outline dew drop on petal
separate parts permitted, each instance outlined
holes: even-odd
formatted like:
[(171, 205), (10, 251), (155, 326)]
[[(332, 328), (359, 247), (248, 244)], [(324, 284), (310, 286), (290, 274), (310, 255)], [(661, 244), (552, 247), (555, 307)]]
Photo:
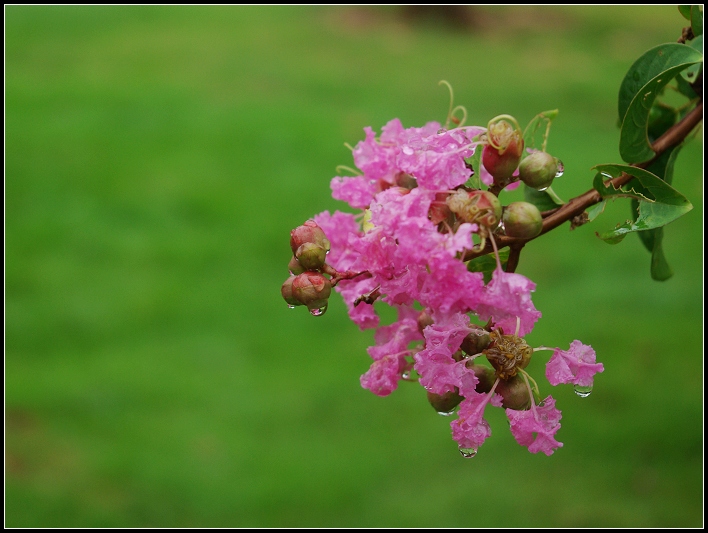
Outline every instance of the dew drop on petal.
[(592, 385), (587, 386), (575, 385), (574, 386), (574, 390), (575, 394), (582, 398), (588, 397), (591, 393), (593, 388)]
[(326, 311), (327, 309), (327, 305), (324, 305), (323, 307), (310, 309), (309, 311), (312, 316), (319, 316), (323, 315)]
[(471, 458), (477, 455), (477, 449), (475, 448), (466, 448), (460, 447), (459, 450), (460, 454), (465, 458)]
[(554, 178), (558, 178), (562, 176), (564, 172), (564, 166), (563, 162), (560, 159), (556, 159), (557, 167), (557, 171)]

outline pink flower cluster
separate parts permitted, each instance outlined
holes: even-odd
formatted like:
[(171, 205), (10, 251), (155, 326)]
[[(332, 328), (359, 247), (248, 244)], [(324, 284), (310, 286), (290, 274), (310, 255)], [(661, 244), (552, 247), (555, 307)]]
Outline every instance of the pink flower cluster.
[[(333, 178), (331, 184), (334, 198), (345, 201), (354, 208), (366, 210), (363, 216), (339, 212), (324, 212), (314, 217), (332, 245), (326, 263), (339, 272), (359, 272), (363, 275), (341, 280), (335, 287), (347, 305), (350, 318), (362, 329), (375, 328), (375, 345), (367, 349), (374, 362), (361, 379), (362, 386), (383, 397), (394, 391), (401, 379), (412, 380), (414, 372), (430, 395), (457, 394), (462, 398), (456, 420), (451, 421), (452, 434), (464, 456), (472, 456), (492, 431), (483, 416), (486, 405), (502, 406), (503, 398), (495, 391), (500, 378), (485, 392), (480, 392), (479, 366), (470, 362), (484, 353), (471, 356), (460, 351), (467, 336), (481, 327), (470, 321), (472, 316), (490, 329), (522, 337), (530, 332), (542, 314), (534, 307), (531, 296), (536, 284), (520, 274), (508, 273), (497, 267), (487, 285), (481, 272), (470, 272), (462, 259), (465, 251), (474, 248), (473, 235), (480, 230), (476, 223), (458, 222), (451, 227), (435, 216), (436, 209), (444, 207), (445, 197), (465, 184), (473, 172), (465, 160), (472, 157), (486, 128), (463, 127), (447, 130), (434, 121), (420, 128), (404, 128), (397, 118), (384, 125), (379, 138), (371, 128), (365, 128), (366, 136), (353, 150), (354, 162), (363, 175)], [(528, 379), (524, 377), (531, 399), (529, 410), (506, 409), (514, 438), (532, 452), (549, 454), (562, 445), (554, 439), (561, 416), (551, 396), (539, 403), (534, 401)], [(568, 351), (555, 350), (546, 370), (550, 384), (569, 383), (590, 388), (594, 374), (603, 370), (592, 348), (574, 340)], [(379, 300), (397, 309), (399, 319), (390, 325), (381, 326), (372, 301)]]

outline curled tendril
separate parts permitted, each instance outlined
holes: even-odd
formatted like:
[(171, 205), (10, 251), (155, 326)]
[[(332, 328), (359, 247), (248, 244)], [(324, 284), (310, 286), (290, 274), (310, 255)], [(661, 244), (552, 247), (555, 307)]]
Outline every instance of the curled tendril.
[[(467, 118), (467, 111), (464, 106), (460, 105), (453, 107), (454, 97), (454, 93), (451, 84), (445, 80), (441, 80), (438, 85), (444, 85), (448, 88), (450, 97), (449, 107), (447, 117), (445, 124), (445, 129), (449, 129), (450, 122), (452, 122), (459, 127), (463, 126)], [(462, 117), (458, 119), (454, 116), (458, 111), (462, 111)]]
[(334, 170), (338, 173), (342, 173), (340, 172), (345, 171), (350, 173), (354, 176), (362, 176), (362, 173), (358, 171), (357, 170), (345, 165), (338, 165)]

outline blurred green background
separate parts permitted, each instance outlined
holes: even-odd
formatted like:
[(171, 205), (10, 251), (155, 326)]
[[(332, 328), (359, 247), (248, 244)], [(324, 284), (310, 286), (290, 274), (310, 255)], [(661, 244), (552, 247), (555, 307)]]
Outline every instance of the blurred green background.
[(460, 457), (446, 418), (435, 415), (419, 385), (404, 383), (386, 400), (360, 388), (359, 377), (371, 364), (366, 349), (373, 337), (350, 322), (338, 294), (322, 319), (287, 309), (278, 291), (287, 274), (289, 230), (319, 211), (347, 208), (330, 197), (329, 182), (339, 164), (352, 165), (348, 144), (363, 139), (363, 126), (378, 128), (396, 116), (408, 127), (446, 118), (449, 95), (437, 82), (446, 78), (469, 113), (468, 124), (482, 124), (501, 112), (513, 114), (524, 124), (540, 111), (559, 107), (548, 148), (565, 162), (566, 174), (553, 188), (565, 199), (590, 189), (594, 164), (619, 162), (616, 97), (623, 74), (645, 49), (679, 38), (684, 21), (674, 7), (479, 8), (451, 17), (400, 8), (330, 7), (86, 7), (6, 6), (6, 361), (6, 526), (467, 527), (696, 527), (702, 525), (702, 247), (702, 138), (682, 150), (674, 182), (696, 208), (666, 229), (665, 248), (676, 277), (662, 284), (649, 278), (649, 255), (634, 235), (612, 247), (593, 235), (628, 218), (629, 201), (613, 204), (597, 222), (568, 233), (567, 225), (526, 246), (518, 271), (538, 283), (534, 301), (544, 316), (528, 339), (531, 344), (566, 347), (576, 338), (594, 347), (605, 366), (589, 399), (576, 398), (570, 387), (550, 388), (542, 374), (549, 352), (540, 353), (529, 369), (564, 413), (558, 439), (566, 444), (553, 456), (533, 455), (513, 441), (501, 409), (486, 409), (494, 433), (473, 460)]

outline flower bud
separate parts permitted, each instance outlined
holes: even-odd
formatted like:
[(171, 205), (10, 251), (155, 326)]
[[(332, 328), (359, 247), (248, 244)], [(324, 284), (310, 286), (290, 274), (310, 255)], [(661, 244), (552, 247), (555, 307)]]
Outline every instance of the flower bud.
[(322, 229), (318, 226), (314, 220), (308, 220), (303, 225), (299, 226), (291, 231), (290, 245), (294, 255), (300, 246), (305, 243), (313, 243), (322, 247), (325, 251), (329, 251), (330, 247), (330, 243), (326, 237)]
[(291, 274), (296, 275), (303, 273), (305, 270), (300, 263), (296, 257), (291, 257), (291, 258), (288, 264), (288, 268)]
[(537, 207), (530, 203), (526, 202), (513, 202), (504, 208), (502, 219), (506, 235), (511, 237), (524, 238), (531, 238), (535, 237), (541, 233), (543, 221), (541, 214)]
[(517, 410), (528, 410), (531, 405), (531, 398), (528, 387), (524, 380), (521, 376), (517, 375), (507, 380), (500, 380), (495, 390), (503, 399), (502, 407)]
[(474, 371), (475, 375), (479, 380), (475, 390), (479, 393), (488, 393), (492, 388), (497, 378), (493, 369), (484, 365), (476, 364), (469, 360), (466, 364), (467, 368)]
[(432, 407), (439, 413), (443, 415), (450, 415), (457, 405), (461, 403), (464, 398), (460, 395), (458, 389), (453, 390), (442, 395), (435, 394), (429, 391), (427, 393), (427, 398)]
[(319, 309), (326, 306), (331, 292), (331, 283), (325, 276), (318, 272), (305, 272), (293, 278), (292, 285), (292, 295), (296, 300), (305, 305), (310, 309)]
[(558, 162), (556, 158), (545, 152), (535, 152), (524, 159), (519, 166), (519, 178), (528, 186), (537, 190), (543, 191), (550, 186), (558, 171)]
[(486, 228), (495, 229), (502, 215), (502, 207), (497, 197), (492, 193), (487, 191), (477, 190), (467, 191), (463, 189), (459, 189), (448, 197), (446, 202), (450, 209), (461, 221), (471, 223), (476, 223)]
[(432, 223), (436, 225), (444, 221), (448, 221), (451, 225), (453, 221), (449, 220), (451, 216), (451, 210), (447, 203), (448, 193), (444, 192), (435, 194), (435, 201), (432, 202), (430, 206), (428, 216)]
[(482, 352), (490, 344), (490, 336), (488, 332), (481, 328), (476, 328), (466, 336), (461, 345), (462, 350), (469, 355), (475, 355)]
[(295, 255), (299, 263), (305, 270), (312, 271), (318, 270), (324, 265), (326, 257), (326, 250), (321, 246), (312, 242), (306, 242), (299, 247), (296, 252)]
[(296, 278), (292, 274), (283, 284), (281, 288), (281, 293), (290, 308), (301, 305), (303, 304), (293, 296), (292, 290), (293, 280)]
[(485, 168), (494, 178), (495, 183), (500, 184), (508, 183), (519, 164), (523, 153), (524, 143), (521, 131), (504, 120), (489, 125), (487, 135), (489, 142), (484, 148), (482, 155), (482, 161)]

